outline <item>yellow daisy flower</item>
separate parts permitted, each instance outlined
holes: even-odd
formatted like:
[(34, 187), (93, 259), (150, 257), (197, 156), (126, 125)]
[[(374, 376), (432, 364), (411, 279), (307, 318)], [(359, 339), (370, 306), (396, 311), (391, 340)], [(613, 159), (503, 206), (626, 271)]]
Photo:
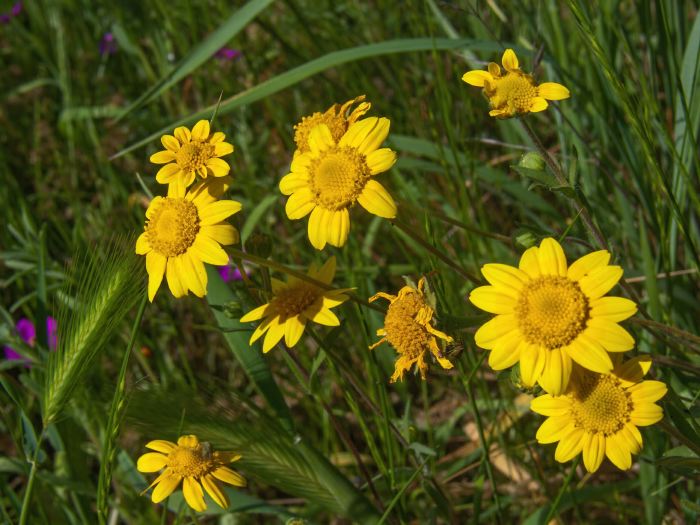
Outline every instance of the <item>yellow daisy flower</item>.
[(151, 162), (157, 164), (166, 164), (157, 172), (156, 179), (160, 184), (175, 184), (182, 189), (189, 187), (194, 181), (197, 173), (205, 180), (209, 175), (215, 177), (222, 177), (228, 175), (230, 167), (226, 161), (220, 158), (233, 152), (234, 148), (231, 144), (224, 142), (225, 134), (221, 132), (210, 133), (210, 123), (206, 120), (201, 120), (195, 124), (191, 132), (185, 125), (174, 129), (174, 135), (165, 135), (160, 139), (166, 150), (157, 152), (150, 157)]
[(281, 179), (279, 186), (282, 193), (290, 196), (286, 204), (286, 214), (291, 219), (300, 219), (309, 214), (308, 233), (311, 244), (319, 251), (328, 243), (338, 247), (345, 245), (350, 228), (349, 210), (357, 202), (369, 212), (384, 218), (395, 218), (396, 206), (388, 191), (372, 177), (389, 169), (396, 160), (396, 153), (388, 148), (378, 148), (389, 134), (390, 122), (387, 118), (370, 117), (353, 123), (337, 142), (327, 124), (319, 124), (310, 131), (308, 142), (310, 150), (295, 157), (291, 165), (291, 172)]
[[(337, 143), (347, 130), (349, 126), (361, 118), (370, 109), (371, 105), (369, 102), (364, 102), (365, 95), (361, 95), (342, 104), (335, 104), (323, 113), (315, 112), (312, 115), (303, 117), (294, 127), (295, 131), (294, 139), (297, 147), (294, 155), (311, 151), (308, 142), (310, 133), (313, 128), (320, 124), (326, 124), (330, 131), (334, 141)], [(356, 103), (360, 104), (348, 113), (351, 106)]]
[(246, 487), (246, 481), (243, 476), (226, 466), (228, 464), (238, 460), (242, 456), (229, 452), (212, 451), (209, 443), (199, 441), (195, 435), (187, 435), (179, 438), (177, 444), (164, 440), (155, 440), (146, 444), (146, 448), (157, 451), (143, 454), (137, 461), (137, 468), (140, 472), (151, 473), (165, 469), (146, 490), (155, 486), (151, 498), (154, 503), (158, 503), (166, 498), (183, 482), (183, 494), (188, 505), (195, 510), (201, 512), (207, 508), (204, 498), (202, 486), (214, 501), (225, 510), (229, 504), (229, 499), (222, 489), (221, 482), (238, 487)]
[(424, 380), (428, 366), (424, 359), (426, 352), (430, 351), (444, 369), (454, 368), (451, 362), (442, 356), (442, 351), (436, 339), (439, 338), (449, 343), (453, 341), (452, 337), (436, 329), (431, 324), (436, 311), (428, 304), (424, 289), (426, 281), (422, 276), (417, 287), (407, 285), (400, 289), (397, 295), (392, 295), (382, 292), (377, 293), (368, 300), (372, 302), (381, 297), (390, 302), (384, 322), (384, 327), (377, 330), (377, 334), (381, 339), (369, 347), (370, 351), (386, 341), (400, 354), (395, 363), (395, 371), (391, 378), (392, 383), (403, 379), (404, 373), (410, 369), (415, 364)]
[(601, 373), (608, 373), (614, 368), (609, 352), (622, 352), (633, 349), (634, 338), (617, 323), (632, 316), (637, 310), (635, 303), (627, 298), (603, 296), (622, 278), (623, 270), (618, 266), (608, 265), (610, 253), (604, 250), (593, 252), (579, 259), (568, 267), (563, 249), (555, 239), (547, 238), (542, 241), (539, 247), (531, 247), (523, 253), (518, 268), (500, 264), (487, 264), (482, 267), (482, 274), (491, 285), (474, 289), (469, 296), (470, 301), (478, 308), (497, 315), (479, 328), (475, 335), (476, 345), (490, 351), (489, 364), (494, 370), (503, 370), (519, 362), (522, 384), (529, 389), (537, 382), (550, 394), (559, 395), (567, 389), (573, 361), (590, 370)]
[(186, 193), (184, 187), (170, 185), (168, 197), (154, 197), (147, 210), (144, 231), (136, 241), (136, 254), (146, 255), (146, 266), (149, 277), (148, 296), (152, 302), (165, 274), (171, 292), (176, 298), (186, 295), (189, 289), (200, 298), (207, 294), (207, 275), (203, 262), (220, 266), (228, 263), (228, 254), (219, 246), (233, 244), (239, 240), (238, 231), (231, 225), (225, 222), (226, 218), (240, 211), (241, 203), (230, 200), (217, 200), (227, 188), (230, 178), (199, 182)]
[[(296, 345), (304, 331), (307, 322), (311, 321), (328, 326), (339, 326), (340, 322), (331, 309), (345, 302), (349, 298), (345, 294), (349, 289), (326, 290), (290, 275), (286, 283), (273, 278), (272, 285), (273, 298), (267, 303), (245, 314), (239, 321), (250, 322), (264, 319), (253, 333), (250, 339), (251, 345), (266, 333), (263, 345), (263, 352), (268, 353), (283, 337), (288, 348)], [(311, 278), (330, 285), (333, 280), (336, 269), (336, 257), (331, 257), (321, 268), (311, 265), (308, 274)]]
[(663, 419), (663, 410), (655, 403), (667, 393), (667, 387), (663, 382), (650, 380), (642, 381), (643, 376), (648, 372), (652, 361), (647, 357), (637, 357), (623, 363), (620, 355), (615, 356), (616, 366), (609, 374), (599, 374), (576, 367), (566, 394), (556, 397), (546, 394), (531, 400), (531, 409), (535, 412), (548, 417), (540, 427), (536, 435), (537, 441), (543, 444), (558, 442), (554, 458), (560, 462), (569, 461), (582, 451), (585, 468), (590, 472), (596, 472), (606, 455), (614, 465), (623, 470), (629, 469), (632, 463), (631, 454), (638, 454), (642, 448), (642, 437), (637, 427), (651, 425)]
[(469, 71), (463, 75), (462, 80), (470, 85), (483, 88), (484, 93), (489, 99), (491, 107), (490, 116), (501, 118), (508, 118), (521, 114), (544, 111), (548, 106), (547, 100), (559, 100), (569, 98), (570, 94), (569, 90), (561, 84), (548, 81), (537, 86), (532, 76), (521, 71), (517, 57), (512, 49), (508, 49), (503, 53), (502, 64), (506, 71), (504, 76), (498, 64), (491, 62), (488, 66), (488, 71), (478, 70)]

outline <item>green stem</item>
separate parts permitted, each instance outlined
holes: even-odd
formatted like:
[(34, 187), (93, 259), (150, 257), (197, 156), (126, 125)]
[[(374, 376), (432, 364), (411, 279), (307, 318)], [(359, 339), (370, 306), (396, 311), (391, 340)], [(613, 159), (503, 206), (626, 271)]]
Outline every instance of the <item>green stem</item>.
[(37, 470), (38, 455), (45, 435), (45, 428), (44, 428), (38, 438), (31, 462), (31, 468), (24, 496), (20, 514), (19, 525), (26, 525), (27, 523), (29, 506), (36, 476)]
[(410, 227), (397, 219), (391, 221), (393, 225), (397, 227), (408, 236), (427, 251), (434, 255), (447, 265), (458, 273), (462, 277), (474, 283), (479, 283), (483, 280), (472, 274), (458, 264), (451, 258), (433, 246), (425, 239), (418, 234)]
[(573, 463), (570, 471), (555, 499), (551, 506), (543, 523), (549, 523), (556, 513), (558, 514), (557, 510), (561, 499), (566, 491), (572, 479), (578, 465), (580, 461), (581, 456), (580, 455), (576, 457)]
[[(292, 276), (326, 290), (336, 290), (336, 287), (313, 278), (308, 275), (271, 260), (264, 258), (233, 248), (228, 247), (228, 250), (233, 257), (243, 260), (265, 267), (273, 269)], [(358, 297), (352, 293), (346, 292), (345, 294), (353, 301), (363, 306), (380, 312), (385, 314), (385, 310), (378, 306)]]
[(109, 417), (106, 429), (98, 483), (97, 502), (98, 518), (101, 525), (106, 524), (108, 511), (107, 502), (108, 490), (111, 480), (112, 465), (114, 460), (114, 444), (117, 437), (119, 425), (118, 421), (121, 416), (123, 409), (126, 375), (130, 355), (132, 351), (140, 328), (145, 310), (148, 303), (148, 297), (145, 292), (138, 309), (132, 328), (129, 342), (122, 361), (117, 384), (110, 408)]

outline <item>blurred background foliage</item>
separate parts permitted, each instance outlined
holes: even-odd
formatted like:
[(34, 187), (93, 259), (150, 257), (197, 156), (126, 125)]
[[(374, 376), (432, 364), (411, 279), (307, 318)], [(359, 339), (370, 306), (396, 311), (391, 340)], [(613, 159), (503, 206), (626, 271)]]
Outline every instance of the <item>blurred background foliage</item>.
[[(31, 368), (10, 359), (0, 364), (0, 506), (4, 522), (17, 522), (32, 457), (38, 461), (30, 523), (94, 523), (98, 506), (111, 523), (191, 522), (179, 495), (169, 499), (170, 515), (138, 493), (147, 485), (133, 464), (148, 439), (175, 439), (180, 431), (196, 432), (221, 448), (242, 448), (241, 470), (251, 481), (249, 489), (236, 492), (227, 515), (214, 507), (199, 523), (273, 523), (300, 516), (317, 523), (385, 519), (387, 523), (545, 522), (558, 516), (561, 522), (697, 523), (698, 515), (700, 337), (698, 197), (698, 136), (700, 120), (700, 26), (697, 2), (609, 1), (361, 1), (292, 0), (235, 2), (47, 0), (0, 4), (0, 155), (1, 341), (33, 359)], [(353, 304), (343, 305), (341, 327), (314, 331), (291, 353), (278, 348), (263, 358), (288, 406), (293, 430), (266, 405), (266, 398), (235, 355), (246, 350), (251, 326), (229, 326), (229, 320), (264, 300), (269, 271), (253, 266), (250, 282), (216, 283), (219, 309), (193, 297), (175, 301), (164, 289), (146, 312), (124, 375), (118, 373), (130, 335), (130, 322), (118, 323), (84, 372), (63, 415), (42, 431), (42, 400), (49, 352), (40, 332), (34, 348), (20, 341), (13, 327), (22, 316), (43, 327), (46, 316), (81, 311), (86, 273), (119, 257), (105, 248), (112, 233), (130, 235), (141, 229), (150, 194), (163, 194), (147, 157), (160, 148), (157, 137), (178, 122), (210, 117), (221, 99), (213, 126), (233, 142), (231, 197), (244, 203), (235, 219), (247, 250), (298, 270), (329, 255), (313, 253), (303, 223), (287, 220), (276, 184), (288, 169), (293, 149), (293, 126), (301, 117), (364, 93), (372, 103), (372, 114), (391, 118), (390, 143), (401, 159), (382, 180), (399, 203), (399, 218), (473, 276), (485, 262), (514, 263), (524, 248), (546, 236), (565, 236), (569, 261), (598, 246), (581, 222), (572, 195), (582, 199), (628, 279), (623, 293), (637, 300), (644, 311), (627, 323), (641, 351), (654, 357), (653, 377), (669, 383), (663, 424), (644, 430), (645, 447), (631, 472), (619, 472), (608, 463), (592, 477), (554, 461), (554, 446), (537, 446), (534, 436), (542, 418), (528, 411), (529, 394), (518, 389), (517, 372), (493, 373), (472, 341), (474, 329), (485, 319), (464, 297), (475, 286), (387, 221), (357, 213), (348, 246), (330, 250), (339, 260), (336, 286), (353, 286), (360, 298), (402, 287), (404, 276), (430, 275), (442, 327), (460, 342), (451, 351), (457, 366), (452, 373), (433, 367), (428, 382), (410, 376), (404, 384), (388, 385), (394, 354), (387, 345), (369, 353), (382, 314)], [(497, 60), (506, 46), (517, 50), (523, 69), (570, 87), (572, 98), (527, 119), (570, 178), (565, 190), (511, 169), (534, 146), (518, 120), (492, 120), (482, 95), (459, 80), (464, 72)], [(97, 502), (98, 478), (109, 480), (105, 501)], [(105, 450), (113, 452), (114, 471), (104, 470)], [(98, 261), (80, 266), (81, 253), (95, 253)]]

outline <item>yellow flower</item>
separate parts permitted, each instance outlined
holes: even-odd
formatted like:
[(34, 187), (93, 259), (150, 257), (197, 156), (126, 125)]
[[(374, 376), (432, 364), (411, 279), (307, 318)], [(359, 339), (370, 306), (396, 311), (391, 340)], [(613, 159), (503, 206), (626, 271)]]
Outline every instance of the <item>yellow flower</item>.
[[(272, 285), (273, 298), (267, 303), (245, 314), (239, 321), (248, 322), (264, 319), (250, 337), (250, 345), (266, 333), (263, 345), (263, 353), (269, 352), (284, 336), (285, 344), (291, 348), (297, 344), (303, 333), (307, 322), (311, 321), (328, 326), (339, 326), (340, 322), (331, 309), (345, 302), (348, 298), (344, 293), (350, 289), (326, 290), (291, 275), (286, 283), (273, 278)], [(311, 265), (308, 274), (311, 278), (330, 285), (333, 280), (336, 269), (336, 257), (331, 257), (321, 268)]]
[(487, 264), (482, 267), (482, 273), (491, 286), (483, 286), (472, 290), (469, 300), (480, 309), (497, 315), (478, 329), (475, 335), (476, 344), (482, 348), (490, 350), (489, 363), (494, 370), (503, 370), (519, 362), (522, 384), (530, 389), (537, 381), (549, 394), (558, 395), (565, 391), (571, 374), (572, 360), (590, 370), (601, 373), (611, 372), (613, 365), (609, 352), (624, 352), (634, 347), (634, 338), (617, 323), (633, 315), (637, 309), (635, 303), (625, 298), (603, 296), (622, 278), (622, 267), (608, 265), (610, 253), (604, 250), (593, 252), (581, 258), (568, 267), (562, 247), (552, 238), (542, 240), (540, 247), (531, 247), (523, 253), (518, 268), (500, 264)]
[(544, 444), (558, 442), (554, 458), (560, 462), (569, 461), (582, 451), (585, 468), (590, 472), (596, 472), (606, 455), (614, 465), (623, 470), (629, 469), (632, 463), (631, 454), (638, 454), (642, 448), (642, 437), (637, 427), (652, 425), (663, 418), (663, 411), (655, 402), (664, 396), (667, 391), (666, 385), (659, 381), (642, 381), (652, 362), (648, 357), (637, 357), (622, 363), (621, 355), (615, 355), (616, 367), (608, 374), (599, 374), (576, 367), (566, 394), (558, 397), (546, 394), (531, 401), (531, 409), (535, 412), (548, 417), (541, 426), (536, 435), (538, 442)]
[[(302, 153), (308, 152), (310, 149), (308, 142), (310, 133), (313, 128), (320, 124), (326, 124), (330, 131), (334, 141), (337, 143), (347, 130), (349, 126), (358, 120), (370, 109), (371, 105), (369, 102), (364, 102), (365, 95), (361, 95), (342, 104), (334, 104), (325, 113), (315, 112), (312, 115), (303, 117), (301, 121), (294, 126), (295, 132), (294, 138), (297, 148), (295, 155)], [(355, 102), (360, 104), (348, 114), (348, 111)]]
[(221, 482), (240, 487), (246, 487), (246, 480), (238, 473), (225, 465), (238, 460), (242, 456), (229, 452), (212, 451), (208, 442), (200, 442), (195, 435), (187, 435), (179, 438), (177, 444), (163, 440), (155, 440), (146, 444), (146, 448), (157, 451), (143, 454), (137, 461), (137, 468), (140, 472), (151, 473), (165, 469), (146, 490), (155, 486), (151, 498), (154, 503), (158, 503), (166, 498), (183, 482), (183, 494), (188, 505), (197, 511), (203, 511), (207, 508), (204, 498), (202, 486), (216, 503), (224, 509), (229, 506), (229, 499), (222, 489)]
[(413, 286), (405, 286), (401, 288), (396, 296), (380, 292), (371, 297), (368, 301), (372, 302), (381, 297), (390, 301), (383, 328), (377, 329), (377, 335), (382, 337), (378, 342), (370, 346), (370, 351), (386, 341), (398, 352), (399, 356), (395, 363), (395, 371), (391, 378), (391, 382), (403, 380), (403, 376), (415, 363), (424, 380), (428, 366), (424, 359), (427, 351), (431, 352), (444, 369), (450, 369), (454, 367), (443, 355), (436, 338), (440, 338), (448, 343), (453, 341), (452, 337), (434, 328), (431, 324), (435, 313), (433, 308), (428, 304), (424, 291), (425, 283), (425, 277), (421, 277), (417, 288)]
[(146, 266), (149, 277), (148, 294), (152, 302), (165, 274), (171, 292), (176, 297), (185, 296), (189, 289), (200, 298), (207, 294), (207, 275), (203, 262), (220, 266), (228, 263), (228, 255), (219, 245), (229, 245), (238, 241), (238, 231), (224, 220), (241, 210), (241, 203), (230, 200), (217, 200), (228, 187), (229, 178), (199, 182), (186, 193), (184, 187), (170, 185), (168, 197), (154, 197), (146, 212), (145, 231), (137, 238), (135, 253), (146, 256)]
[(197, 173), (205, 180), (209, 175), (216, 177), (222, 177), (228, 175), (230, 167), (226, 161), (220, 158), (233, 152), (234, 148), (231, 144), (224, 142), (225, 134), (221, 132), (210, 133), (210, 126), (208, 120), (201, 120), (190, 130), (183, 126), (174, 129), (174, 135), (165, 135), (160, 139), (166, 150), (157, 152), (150, 157), (150, 161), (156, 164), (166, 164), (157, 172), (156, 179), (160, 184), (174, 184), (183, 189), (189, 187), (194, 181)]
[(559, 100), (569, 98), (570, 94), (569, 90), (561, 84), (548, 82), (537, 85), (531, 75), (524, 73), (520, 70), (517, 57), (512, 49), (508, 49), (503, 53), (502, 64), (506, 71), (504, 76), (498, 64), (491, 62), (488, 66), (488, 71), (478, 70), (469, 71), (463, 75), (462, 80), (470, 85), (483, 88), (485, 94), (489, 99), (492, 110), (488, 114), (498, 118), (507, 118), (530, 112), (539, 112), (545, 110), (548, 106), (547, 100)]
[(372, 177), (389, 169), (396, 161), (396, 153), (388, 148), (378, 148), (389, 134), (390, 122), (385, 118), (370, 117), (353, 123), (339, 140), (335, 140), (329, 127), (325, 124), (316, 125), (309, 133), (309, 151), (298, 155), (292, 161), (291, 172), (282, 178), (279, 185), (281, 192), (290, 196), (286, 204), (286, 214), (291, 219), (300, 219), (309, 214), (308, 235), (312, 245), (320, 251), (327, 243), (339, 247), (345, 245), (350, 228), (349, 210), (357, 202), (369, 212), (385, 218), (395, 218), (396, 206), (388, 191)]

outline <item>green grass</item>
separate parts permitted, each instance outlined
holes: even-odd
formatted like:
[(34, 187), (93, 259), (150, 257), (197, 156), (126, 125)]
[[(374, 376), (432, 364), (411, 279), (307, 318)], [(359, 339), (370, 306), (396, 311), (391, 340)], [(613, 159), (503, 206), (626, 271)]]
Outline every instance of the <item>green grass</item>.
[[(247, 489), (230, 491), (235, 523), (283, 523), (294, 516), (325, 524), (336, 518), (365, 523), (544, 523), (557, 516), (561, 523), (698, 521), (700, 349), (700, 188), (698, 184), (700, 115), (700, 21), (695, 2), (627, 2), (419, 1), (340, 2), (299, 0), (231, 2), (102, 2), (25, 2), (22, 12), (0, 28), (0, 176), (0, 295), (0, 339), (33, 359), (31, 369), (15, 361), (0, 362), (0, 522), (18, 523), (27, 491), (26, 523), (198, 523), (231, 523), (214, 504), (195, 520), (178, 494), (159, 506), (139, 494), (153, 478), (135, 471), (146, 442), (192, 431), (218, 448), (242, 453), (237, 468), (250, 480)], [(638, 341), (634, 351), (654, 358), (651, 376), (668, 384), (662, 423), (642, 430), (645, 445), (630, 471), (620, 472), (607, 461), (595, 475), (554, 460), (554, 445), (538, 445), (534, 436), (543, 418), (531, 412), (514, 373), (491, 371), (472, 334), (488, 318), (465, 298), (480, 281), (479, 267), (488, 262), (516, 263), (524, 248), (548, 236), (562, 239), (569, 261), (606, 245), (628, 280), (612, 292), (637, 300), (641, 311), (624, 325)], [(234, 219), (248, 253), (266, 258), (260, 240), (271, 243), (270, 268), (251, 264), (251, 284), (220, 282), (211, 268), (208, 300), (172, 298), (164, 284), (139, 324), (135, 307), (145, 275), (143, 261), (109, 247), (112, 235), (141, 232), (148, 196), (164, 193), (147, 158), (160, 148), (160, 134), (216, 113), (213, 128), (224, 131), (237, 150), (228, 158), (235, 181), (228, 196), (244, 204)], [(366, 93), (374, 115), (391, 119), (390, 146), (400, 154), (397, 164), (380, 178), (399, 204), (396, 224), (354, 209), (349, 244), (317, 253), (307, 241), (306, 222), (287, 220), (277, 182), (287, 173), (294, 149), (293, 126), (301, 117)], [(342, 325), (332, 329), (317, 325), (289, 352), (281, 346), (266, 354), (247, 344), (252, 326), (237, 319), (262, 301), (280, 267), (299, 271), (331, 255), (338, 257), (337, 287), (353, 287), (358, 300), (336, 308)], [(383, 314), (360, 303), (380, 290), (395, 294), (407, 275), (415, 281), (427, 274), (437, 300), (440, 328), (455, 338), (452, 372), (433, 364), (425, 382), (410, 373), (403, 383), (389, 384), (395, 353), (387, 344), (368, 352)], [(519, 119), (493, 120), (481, 92), (461, 82), (462, 73), (499, 59), (504, 48), (514, 47), (525, 70), (568, 86), (573, 96), (526, 120), (558, 164), (564, 180), (511, 168), (536, 145)], [(28, 317), (41, 327), (47, 314), (59, 319), (59, 354), (50, 353), (41, 329), (34, 348), (20, 343), (13, 327), (19, 318)], [(211, 56), (222, 45), (241, 50), (241, 57), (228, 63)], [(100, 56), (99, 43), (105, 31), (115, 35), (117, 52)]]

